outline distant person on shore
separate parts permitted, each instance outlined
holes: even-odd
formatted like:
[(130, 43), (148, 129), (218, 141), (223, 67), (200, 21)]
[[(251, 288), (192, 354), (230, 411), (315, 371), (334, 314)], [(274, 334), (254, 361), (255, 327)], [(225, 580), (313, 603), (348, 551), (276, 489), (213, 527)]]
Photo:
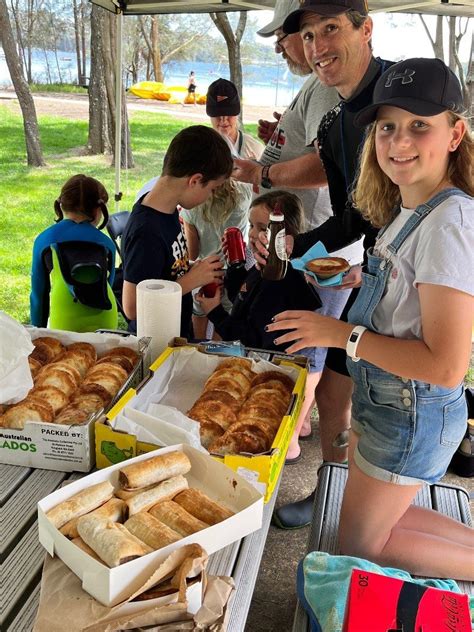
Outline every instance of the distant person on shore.
[(135, 332), (137, 311), (136, 298), (136, 285), (146, 279), (162, 279), (178, 282), (182, 290), (181, 336), (192, 339), (192, 290), (212, 282), (219, 282), (223, 275), (221, 258), (216, 253), (191, 265), (187, 245), (178, 213), (178, 206), (191, 209), (205, 202), (215, 189), (225, 182), (230, 175), (233, 165), (229, 146), (218, 133), (206, 126), (196, 125), (181, 130), (172, 140), (164, 158), (162, 172), (149, 192), (145, 193), (135, 204), (125, 229), (122, 242), (124, 276), (123, 297), (123, 306), (125, 313), (130, 320), (129, 329)]
[[(288, 15), (300, 7), (299, 0), (276, 0), (273, 20), (257, 32), (263, 37), (276, 36), (275, 52), (282, 55), (292, 73), (301, 76), (309, 75), (307, 80), (283, 114), (274, 113), (275, 121), (259, 121), (259, 137), (267, 143), (260, 162), (248, 160), (235, 160), (232, 176), (240, 181), (250, 183), (262, 192), (276, 188), (286, 190), (299, 196), (303, 204), (306, 230), (314, 229), (333, 215), (325, 175), (320, 168), (317, 144), (317, 133), (320, 122), (325, 113), (336, 105), (339, 100), (335, 89), (324, 86), (312, 71), (305, 57), (303, 42), (299, 33), (285, 34), (281, 27)], [(339, 318), (351, 291), (338, 291), (321, 287), (319, 293), (323, 305), (321, 313)], [(295, 462), (301, 457), (298, 436), (311, 436), (311, 413), (315, 398), (307, 398), (303, 404), (306, 414), (304, 425), (296, 430), (287, 454), (287, 462)], [(314, 392), (324, 367), (327, 348), (314, 348), (311, 361), (314, 371), (308, 375)]]
[[(112, 289), (115, 271), (115, 246), (111, 239), (100, 231), (108, 222), (108, 195), (104, 186), (98, 180), (78, 173), (67, 180), (54, 204), (56, 223), (36, 237), (33, 248), (30, 303), (30, 319), (33, 326), (81, 332), (94, 331), (99, 328), (116, 329), (118, 325), (117, 306)], [(102, 266), (100, 279), (95, 277), (96, 270)]]
[(259, 160), (264, 149), (264, 145), (253, 137), (239, 129), (239, 122), (238, 118), (241, 111), (241, 105), (239, 95), (236, 86), (230, 81), (223, 78), (220, 78), (210, 84), (207, 92), (206, 101), (206, 112), (211, 120), (212, 127), (224, 136), (229, 139), (236, 155), (246, 159), (255, 160)]
[(194, 71), (190, 71), (187, 82), (187, 86), (188, 96), (189, 100), (193, 100), (193, 104), (196, 105), (196, 84), (195, 73)]

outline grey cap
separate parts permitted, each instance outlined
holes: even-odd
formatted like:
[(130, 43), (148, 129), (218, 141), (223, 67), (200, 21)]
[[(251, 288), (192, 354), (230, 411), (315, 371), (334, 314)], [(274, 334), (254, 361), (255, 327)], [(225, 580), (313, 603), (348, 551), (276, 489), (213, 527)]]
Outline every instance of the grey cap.
[(272, 21), (257, 32), (257, 33), (263, 37), (269, 37), (273, 36), (275, 31), (281, 28), (288, 15), (300, 8), (299, 0), (276, 0), (273, 19)]

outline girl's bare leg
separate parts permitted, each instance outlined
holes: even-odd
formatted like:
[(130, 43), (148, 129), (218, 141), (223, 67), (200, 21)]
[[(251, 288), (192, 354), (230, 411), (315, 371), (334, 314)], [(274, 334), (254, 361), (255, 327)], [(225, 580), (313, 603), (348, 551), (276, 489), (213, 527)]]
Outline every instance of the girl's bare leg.
[(351, 432), (349, 455), (349, 473), (341, 511), (339, 538), (342, 553), (369, 559), (384, 566), (400, 567), (414, 574), (435, 577), (445, 577), (463, 580), (474, 580), (474, 533), (472, 529), (440, 514), (434, 519), (432, 511), (411, 507), (411, 502), (422, 485), (398, 485), (381, 481), (364, 474), (354, 462), (353, 456), (358, 440), (357, 434)]

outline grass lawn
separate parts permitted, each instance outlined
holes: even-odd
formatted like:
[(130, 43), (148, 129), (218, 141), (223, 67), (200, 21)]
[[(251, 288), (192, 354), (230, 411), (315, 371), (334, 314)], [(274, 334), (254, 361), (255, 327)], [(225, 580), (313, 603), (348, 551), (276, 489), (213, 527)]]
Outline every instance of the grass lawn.
[[(87, 140), (88, 128), (87, 122), (58, 117), (40, 116), (39, 122), (42, 145), (47, 168), (33, 168), (27, 167), (22, 117), (14, 114), (5, 106), (0, 106), (0, 228), (2, 236), (0, 242), (0, 309), (23, 323), (29, 323), (29, 301), (31, 257), (33, 242), (36, 236), (54, 221), (53, 203), (66, 179), (77, 173), (83, 173), (95, 177), (103, 183), (112, 199), (109, 203), (109, 211), (114, 213), (115, 205), (113, 200), (115, 175), (110, 156), (90, 156), (82, 155)], [(164, 153), (174, 135), (183, 128), (194, 123), (166, 115), (144, 112), (129, 112), (135, 169), (122, 171), (121, 189), (123, 193), (120, 210), (130, 210), (137, 191), (146, 181), (160, 173)], [(245, 130), (256, 135), (256, 125), (247, 125)]]

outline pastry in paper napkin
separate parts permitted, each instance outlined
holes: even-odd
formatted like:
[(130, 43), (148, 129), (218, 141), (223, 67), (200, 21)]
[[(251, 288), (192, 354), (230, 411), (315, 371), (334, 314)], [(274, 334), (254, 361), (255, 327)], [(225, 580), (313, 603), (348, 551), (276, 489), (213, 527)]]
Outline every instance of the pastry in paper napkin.
[(330, 256), (328, 252), (322, 243), (323, 242), (317, 242), (300, 258), (291, 259), (290, 262), (293, 268), (303, 272), (315, 279), (318, 285), (324, 287), (329, 287), (341, 285), (344, 273), (337, 274), (328, 278), (322, 278), (317, 276), (312, 272), (306, 268), (306, 263), (314, 259), (323, 258)]
[[(174, 551), (159, 567), (146, 583), (126, 602), (112, 608), (106, 608), (82, 590), (80, 580), (57, 558), (46, 556), (43, 571), (39, 608), (32, 632), (64, 632), (64, 621), (68, 621), (67, 628), (68, 632), (110, 632), (148, 626), (163, 626), (168, 630), (196, 629), (197, 621), (203, 626), (217, 624), (223, 620), (226, 604), (234, 586), (232, 578), (209, 578), (209, 591), (206, 587), (203, 606), (198, 603), (190, 607), (195, 612), (190, 612), (185, 600), (186, 596), (185, 580), (204, 574), (207, 563), (207, 554), (198, 544), (191, 544)], [(178, 591), (178, 602), (162, 605), (145, 600), (138, 602), (132, 601), (136, 596), (163, 582), (167, 587), (171, 583)], [(180, 627), (191, 622), (192, 628)]]

